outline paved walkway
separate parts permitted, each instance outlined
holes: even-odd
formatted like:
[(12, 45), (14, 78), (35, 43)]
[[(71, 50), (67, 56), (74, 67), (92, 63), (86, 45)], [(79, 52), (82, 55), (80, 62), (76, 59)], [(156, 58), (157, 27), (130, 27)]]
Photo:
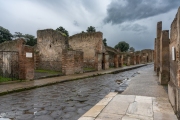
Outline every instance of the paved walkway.
[(143, 71), (139, 71), (140, 74), (130, 80), (129, 86), (122, 94), (118, 94), (114, 92), (109, 93), (106, 97), (99, 102), (92, 108), (82, 116), (79, 120), (178, 120), (175, 114), (169, 101), (168, 96), (165, 90), (162, 86), (158, 84), (158, 78), (153, 71), (153, 67), (149, 67), (151, 68), (148, 68)]
[(110, 73), (119, 72), (127, 70), (134, 69), (139, 67), (144, 66), (144, 64), (140, 64), (138, 65), (128, 66), (121, 68), (116, 68), (112, 69), (111, 67), (111, 69), (98, 71), (86, 73), (81, 74), (77, 74), (65, 76), (56, 77), (43, 79), (35, 80), (31, 81), (19, 82), (8, 84), (0, 84), (0, 95), (22, 90), (30, 89), (43, 86), (47, 85), (54, 84), (61, 82), (73, 80), (89, 77), (99, 75)]

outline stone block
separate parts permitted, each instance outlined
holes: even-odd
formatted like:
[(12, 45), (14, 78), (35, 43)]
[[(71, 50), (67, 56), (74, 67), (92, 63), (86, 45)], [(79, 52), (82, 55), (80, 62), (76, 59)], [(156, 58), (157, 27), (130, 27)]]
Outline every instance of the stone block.
[(112, 101), (103, 109), (103, 113), (119, 114), (125, 114), (127, 110), (130, 103), (122, 101)]
[(94, 118), (98, 116), (99, 113), (100, 115), (100, 113), (103, 109), (105, 106), (103, 105), (96, 105), (87, 112), (82, 116), (85, 117), (94, 117)]
[(124, 116), (122, 115), (116, 114), (106, 113), (100, 113), (96, 119), (97, 120), (122, 120), (120, 119)]

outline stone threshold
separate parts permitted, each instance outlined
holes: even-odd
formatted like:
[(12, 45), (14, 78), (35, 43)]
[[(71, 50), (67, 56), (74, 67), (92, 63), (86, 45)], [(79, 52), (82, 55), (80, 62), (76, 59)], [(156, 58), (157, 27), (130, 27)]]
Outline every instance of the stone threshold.
[(66, 76), (62, 76), (49, 78), (35, 80), (31, 80), (15, 82), (10, 83), (6, 84), (5, 83), (1, 84), (0, 85), (0, 95), (3, 95), (15, 92), (19, 92), (22, 91), (36, 88), (41, 87), (42, 87), (59, 83), (64, 82), (76, 80), (91, 77), (93, 77), (105, 74), (111, 74), (126, 71), (134, 69), (145, 66), (153, 63), (150, 63), (146, 64), (142, 64), (127, 66), (126, 67), (110, 69), (97, 71), (95, 72), (91, 72), (79, 74), (75, 74)]
[(81, 117), (77, 120), (178, 120), (176, 115), (175, 114), (171, 105), (168, 98), (158, 97), (139, 96), (133, 95), (122, 95), (118, 94), (115, 92), (111, 92), (107, 95), (93, 107), (88, 111)]

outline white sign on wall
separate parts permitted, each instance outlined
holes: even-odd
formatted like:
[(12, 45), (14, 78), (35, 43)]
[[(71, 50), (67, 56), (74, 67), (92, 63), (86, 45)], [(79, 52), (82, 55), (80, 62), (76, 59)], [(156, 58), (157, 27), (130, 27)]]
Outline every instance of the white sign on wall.
[(172, 60), (175, 60), (175, 49), (173, 45), (172, 50)]
[(26, 52), (26, 58), (32, 58), (32, 53), (30, 53)]

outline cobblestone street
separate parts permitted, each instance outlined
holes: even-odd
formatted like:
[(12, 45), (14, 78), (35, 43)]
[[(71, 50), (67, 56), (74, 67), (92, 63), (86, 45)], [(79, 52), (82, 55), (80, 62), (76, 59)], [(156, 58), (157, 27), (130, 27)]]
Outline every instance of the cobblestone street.
[(132, 70), (115, 74), (108, 74), (100, 76), (73, 81), (61, 83), (54, 85), (44, 87), (11, 94), (0, 96), (0, 118), (7, 118), (15, 120), (71, 120), (76, 120), (86, 112), (99, 101), (110, 92), (114, 92), (115, 91), (121, 93), (127, 86), (131, 78), (135, 76), (139, 72), (137, 71), (145, 69), (148, 67), (152, 67), (152, 65), (147, 65), (147, 66)]

